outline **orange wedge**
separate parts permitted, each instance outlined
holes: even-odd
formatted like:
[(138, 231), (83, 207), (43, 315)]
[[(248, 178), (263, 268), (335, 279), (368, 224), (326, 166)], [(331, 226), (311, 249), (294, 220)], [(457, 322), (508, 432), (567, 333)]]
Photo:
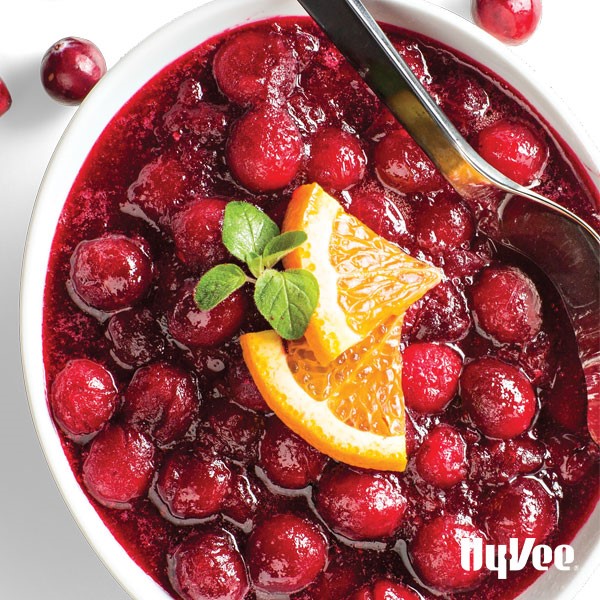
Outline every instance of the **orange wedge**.
[(242, 335), (240, 339), (245, 361), (257, 386), (270, 407), (287, 426), (320, 451), (337, 460), (356, 466), (373, 469), (403, 471), (406, 465), (405, 415), (401, 379), (402, 359), (400, 348), (402, 317), (393, 317), (378, 326), (364, 339), (326, 366), (321, 365), (305, 339), (286, 343), (272, 330)]
[(283, 260), (287, 269), (303, 268), (312, 272), (318, 280), (320, 295), (319, 302), (305, 334), (308, 344), (321, 364), (326, 365), (366, 337), (379, 325), (393, 315), (403, 315), (409, 306), (441, 281), (441, 273), (435, 267), (411, 257), (394, 244), (379, 236), (356, 218), (346, 213), (337, 201), (316, 184), (299, 187), (293, 195), (284, 220), (283, 231), (301, 230), (307, 234), (309, 240)]

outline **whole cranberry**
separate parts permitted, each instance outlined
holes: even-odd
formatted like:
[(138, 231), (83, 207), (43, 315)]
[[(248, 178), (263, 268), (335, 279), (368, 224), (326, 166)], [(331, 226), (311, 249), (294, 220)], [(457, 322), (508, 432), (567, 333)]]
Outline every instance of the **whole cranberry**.
[(326, 538), (319, 526), (305, 518), (300, 517), (293, 514), (283, 513), (271, 517), (256, 526), (249, 539), (245, 554), (251, 578), (257, 589), (269, 593), (295, 593), (309, 585), (324, 569), (327, 563), (328, 543)]
[(456, 394), (463, 360), (460, 355), (448, 346), (423, 342), (408, 345), (403, 354), (403, 366), (402, 383), (406, 404), (410, 408), (422, 414), (441, 412)]
[(480, 154), (485, 160), (499, 171), (517, 183), (526, 186), (532, 183), (541, 176), (546, 164), (548, 156), (548, 148), (546, 143), (532, 127), (525, 123), (510, 119), (502, 119), (480, 131), (475, 145)]
[(195, 382), (189, 374), (180, 368), (163, 362), (159, 362), (141, 368), (136, 371), (125, 392), (122, 413), (126, 422), (136, 429), (145, 433), (155, 440), (159, 446), (167, 446), (182, 439), (190, 427), (198, 411), (199, 397)]
[(260, 458), (258, 464), (273, 483), (282, 487), (292, 489), (301, 489), (314, 482), (319, 478), (328, 458), (310, 445), (292, 431), (276, 417), (272, 417), (266, 420), (266, 430), (259, 447)]
[(531, 478), (520, 478), (501, 488), (485, 502), (485, 525), (490, 538), (497, 544), (504, 544), (508, 545), (510, 538), (516, 538), (521, 546), (527, 538), (534, 538), (535, 544), (539, 544), (546, 540), (557, 524), (557, 514), (556, 501), (546, 490), (538, 480)]
[(223, 507), (230, 490), (231, 478), (231, 472), (227, 466), (221, 459), (209, 455), (203, 456), (181, 452), (175, 452), (168, 457), (162, 465), (155, 485), (157, 494), (172, 516), (179, 519), (203, 519), (218, 513)]
[(226, 152), (227, 163), (235, 179), (243, 186), (253, 192), (269, 192), (283, 188), (292, 182), (299, 169), (304, 148), (300, 134), (294, 122), (286, 111), (269, 105), (264, 105), (245, 114), (234, 126), (227, 145)]
[(440, 591), (451, 593), (470, 590), (480, 584), (487, 574), (485, 567), (477, 570), (466, 570), (461, 565), (461, 541), (481, 539), (484, 545), (487, 541), (485, 534), (465, 518), (459, 515), (446, 514), (435, 518), (421, 527), (409, 548), (409, 554), (413, 565), (416, 571), (426, 584)]
[(161, 357), (165, 349), (166, 343), (159, 325), (151, 311), (146, 308), (134, 308), (121, 312), (111, 317), (107, 329), (107, 335), (113, 345), (111, 354), (123, 367), (139, 367)]
[(476, 24), (501, 41), (508, 44), (520, 44), (526, 41), (534, 32), (540, 20), (542, 11), (542, 0), (472, 0), (472, 7), (473, 18)]
[(298, 72), (297, 60), (292, 50), (281, 35), (274, 31), (259, 31), (249, 30), (238, 34), (227, 40), (216, 53), (213, 64), (213, 72), (220, 89), (232, 102), (243, 105), (254, 104), (268, 99), (280, 102), (289, 96), (294, 86)]
[(7, 112), (11, 106), (12, 102), (12, 98), (8, 89), (4, 81), (0, 77), (0, 117)]
[(450, 425), (439, 425), (428, 433), (416, 454), (415, 466), (421, 478), (431, 484), (443, 489), (451, 487), (465, 479), (467, 474), (466, 443), (459, 431)]
[(471, 295), (473, 303), (473, 309), (477, 322), (484, 331), (501, 343), (518, 343), (522, 344), (534, 338), (540, 331), (542, 324), (542, 308), (540, 296), (534, 284), (529, 277), (517, 268), (507, 266), (493, 267), (483, 269), (478, 279), (471, 289)]
[(145, 296), (152, 282), (153, 266), (150, 258), (140, 243), (123, 235), (113, 234), (107, 236), (80, 242), (75, 249), (71, 258), (70, 281), (73, 290), (85, 304), (101, 311), (110, 312), (130, 307)]
[(197, 305), (194, 299), (195, 281), (186, 283), (177, 295), (174, 306), (168, 315), (168, 329), (172, 336), (181, 343), (190, 346), (213, 347), (221, 344), (231, 338), (238, 330), (242, 323), (246, 312), (247, 300), (245, 293), (240, 290), (236, 291), (219, 304), (209, 311), (202, 311)]
[(99, 432), (110, 419), (115, 411), (117, 403), (117, 389), (111, 373), (101, 365), (93, 361), (85, 359), (75, 359), (68, 362), (64, 368), (57, 374), (52, 384), (49, 401), (56, 422), (66, 435), (77, 442), (86, 442)]
[(230, 395), (234, 402), (244, 407), (257, 412), (265, 413), (270, 412), (270, 409), (256, 385), (243, 359), (239, 357), (230, 364), (227, 375), (227, 382), (229, 387)]
[(492, 438), (507, 439), (514, 438), (528, 429), (536, 413), (537, 407), (536, 397), (532, 386), (520, 370), (494, 358), (485, 357), (472, 362), (465, 367), (460, 380), (460, 393), (465, 406), (474, 422), (485, 435)]
[(316, 134), (312, 146), (311, 155), (307, 167), (308, 178), (326, 188), (339, 191), (345, 190), (356, 184), (365, 176), (366, 156), (357, 138), (341, 129), (330, 128)]
[(370, 471), (361, 471), (338, 464), (333, 464), (325, 470), (320, 480), (315, 497), (315, 506), (322, 518), (333, 531), (353, 540), (370, 540), (392, 537), (403, 521), (407, 501), (395, 475)]
[(43, 86), (51, 97), (60, 102), (71, 105), (79, 104), (107, 71), (106, 63), (100, 50), (90, 40), (74, 37), (67, 37), (60, 40), (47, 50), (42, 60), (41, 67), (41, 75)]
[(352, 595), (349, 596), (348, 600), (421, 600), (420, 594), (408, 587), (400, 583), (387, 579), (378, 579), (373, 584), (364, 586), (355, 591)]
[(399, 129), (388, 134), (375, 147), (374, 157), (376, 173), (383, 183), (403, 193), (428, 192), (442, 188), (444, 184), (443, 179), (433, 164), (416, 143), (412, 139), (405, 130)]
[(229, 494), (225, 499), (223, 504), (222, 513), (237, 523), (240, 527), (247, 528), (254, 524), (254, 520), (259, 510), (263, 511), (268, 510), (267, 505), (268, 493), (265, 488), (256, 477), (242, 469), (232, 472)]
[(250, 589), (244, 561), (231, 534), (221, 528), (216, 530), (193, 534), (178, 545), (168, 556), (168, 574), (170, 582), (179, 596), (185, 600), (243, 600)]
[(83, 481), (89, 493), (101, 504), (109, 508), (130, 509), (133, 502), (146, 494), (155, 471), (155, 449), (149, 439), (143, 434), (131, 428), (111, 424), (95, 437), (83, 464)]
[(218, 264), (227, 261), (230, 256), (222, 241), (222, 227), (226, 202), (219, 199), (203, 199), (186, 206), (173, 217), (171, 224), (172, 233), (178, 258), (185, 264), (196, 271), (206, 271)]

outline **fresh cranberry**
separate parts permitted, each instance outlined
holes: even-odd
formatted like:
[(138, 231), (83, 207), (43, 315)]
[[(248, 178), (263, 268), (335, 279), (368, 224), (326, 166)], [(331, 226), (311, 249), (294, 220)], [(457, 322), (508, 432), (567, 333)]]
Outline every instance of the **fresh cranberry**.
[(542, 175), (548, 156), (548, 148), (545, 141), (529, 125), (522, 122), (510, 119), (503, 119), (487, 127), (480, 132), (477, 139), (476, 146), (481, 156), (496, 169), (517, 183), (523, 185), (529, 185)]
[(231, 534), (223, 529), (193, 534), (180, 543), (168, 557), (168, 574), (170, 582), (179, 596), (185, 600), (243, 600), (250, 589), (244, 561)]
[(307, 167), (309, 180), (316, 182), (325, 188), (341, 191), (349, 188), (357, 183), (365, 176), (366, 156), (357, 138), (340, 129), (330, 128), (316, 134), (312, 146), (311, 155)]
[(379, 579), (372, 584), (364, 586), (354, 592), (347, 600), (421, 600), (421, 596), (417, 592), (406, 586), (388, 579)]
[(497, 544), (504, 544), (508, 545), (510, 538), (516, 538), (521, 546), (527, 538), (534, 538), (535, 544), (539, 544), (546, 540), (557, 524), (557, 512), (555, 499), (547, 492), (538, 480), (530, 478), (521, 478), (506, 485), (485, 501), (485, 525), (490, 538)]
[(219, 345), (231, 338), (239, 329), (244, 319), (247, 302), (246, 296), (243, 291), (236, 291), (222, 302), (209, 311), (202, 311), (197, 305), (194, 299), (195, 282), (188, 282), (182, 288), (178, 294), (174, 305), (168, 316), (168, 329), (172, 336), (180, 343), (191, 346), (211, 347)]
[(87, 95), (105, 73), (107, 69), (105, 60), (98, 47), (88, 40), (75, 37), (67, 37), (60, 40), (47, 50), (42, 60), (41, 67), (41, 75), (43, 86), (51, 97), (60, 102), (71, 105), (79, 104)]
[(489, 267), (482, 271), (478, 280), (471, 289), (474, 312), (478, 323), (483, 330), (501, 343), (524, 343), (535, 337), (540, 331), (542, 324), (542, 314), (541, 299), (533, 282), (521, 271), (513, 267), (501, 266), (499, 267)]
[(83, 466), (83, 481), (90, 494), (99, 502), (107, 508), (128, 509), (132, 507), (132, 502), (144, 496), (148, 490), (155, 470), (155, 448), (145, 435), (133, 429), (112, 424), (105, 429), (93, 440)]
[(536, 413), (537, 405), (535, 393), (530, 383), (518, 369), (494, 358), (485, 357), (469, 363), (463, 371), (460, 381), (460, 393), (465, 406), (476, 425), (487, 437), (506, 439), (516, 437), (528, 429)]
[(222, 226), (226, 202), (219, 199), (206, 199), (197, 201), (186, 206), (173, 217), (171, 224), (172, 232), (178, 258), (185, 264), (196, 271), (205, 271), (218, 264), (226, 261), (230, 256), (222, 241)]
[(211, 516), (220, 511), (230, 490), (231, 472), (224, 462), (220, 459), (209, 455), (205, 457), (182, 452), (176, 452), (168, 457), (161, 467), (156, 484), (156, 492), (173, 517), (180, 519), (203, 519)]
[(370, 540), (392, 537), (402, 523), (407, 504), (406, 499), (395, 475), (370, 471), (355, 470), (340, 464), (334, 464), (325, 470), (320, 480), (315, 498), (315, 505), (320, 515), (332, 530), (352, 540)]
[(167, 446), (182, 439), (190, 427), (198, 409), (199, 397), (196, 385), (191, 377), (186, 371), (166, 363), (162, 362), (142, 367), (136, 371), (125, 392), (122, 413), (127, 423), (150, 436), (161, 446)]
[(239, 358), (230, 365), (227, 375), (227, 381), (229, 386), (230, 396), (234, 402), (248, 409), (263, 413), (270, 412), (270, 409), (256, 385), (243, 359)]
[(421, 478), (431, 484), (441, 488), (449, 488), (465, 479), (467, 474), (466, 443), (460, 432), (450, 425), (439, 425), (428, 433), (416, 454), (415, 466)]
[(260, 456), (258, 464), (264, 471), (272, 482), (284, 488), (295, 489), (301, 489), (314, 482), (318, 479), (327, 461), (327, 457), (314, 448), (293, 432), (276, 417), (272, 417), (267, 420), (265, 434), (260, 443), (259, 450)]
[(287, 186), (295, 177), (299, 169), (304, 148), (299, 131), (287, 112), (269, 105), (265, 105), (260, 108), (251, 111), (242, 117), (235, 125), (229, 139), (226, 151), (227, 163), (235, 179), (246, 188), (254, 192), (270, 192)]
[(473, 18), (476, 24), (501, 41), (508, 44), (520, 44), (526, 41), (534, 32), (540, 20), (542, 11), (542, 0), (472, 0), (472, 7)]
[(421, 149), (403, 129), (399, 129), (385, 136), (382, 141), (377, 144), (374, 155), (375, 166), (377, 174), (383, 183), (403, 193), (428, 192), (443, 188), (443, 180), (433, 164)]
[(272, 516), (255, 527), (249, 539), (245, 553), (251, 577), (256, 589), (269, 593), (293, 593), (301, 590), (312, 582), (326, 566), (328, 551), (327, 539), (317, 525), (306, 519), (292, 514), (285, 513)]
[(85, 359), (75, 359), (68, 362), (64, 368), (58, 373), (53, 382), (50, 395), (50, 403), (54, 417), (57, 423), (67, 436), (76, 441), (86, 442), (101, 430), (110, 419), (115, 411), (117, 403), (117, 389), (111, 373), (98, 363)]
[(463, 517), (449, 514), (437, 517), (420, 528), (409, 549), (413, 566), (425, 583), (438, 590), (451, 593), (470, 590), (478, 585), (487, 574), (486, 569), (466, 570), (461, 565), (461, 541), (481, 539), (485, 545), (486, 541), (485, 534)]
[(151, 259), (139, 243), (123, 235), (113, 234), (107, 236), (80, 242), (75, 249), (71, 258), (70, 282), (73, 290), (85, 304), (99, 310), (109, 312), (130, 307), (146, 295), (152, 281), (153, 268)]
[(11, 106), (12, 102), (12, 98), (8, 89), (4, 81), (0, 77), (0, 117), (7, 112)]
[(134, 308), (118, 313), (110, 319), (107, 329), (107, 335), (112, 342), (112, 355), (123, 367), (139, 367), (159, 358), (164, 352), (166, 345), (165, 339), (158, 323), (149, 309), (145, 308)]
[(419, 46), (416, 42), (407, 40), (400, 40), (393, 43), (393, 44), (418, 80), (425, 86), (431, 84), (432, 78), (430, 74), (423, 54)]
[(290, 95), (295, 83), (298, 71), (297, 61), (291, 48), (287, 45), (282, 36), (274, 32), (250, 30), (233, 36), (220, 47), (214, 59), (213, 70), (215, 78), (222, 92), (233, 102), (243, 105), (252, 104), (269, 99), (280, 101)]
[(458, 382), (462, 366), (462, 359), (458, 353), (447, 346), (430, 343), (412, 343), (403, 351), (403, 375), (402, 382), (406, 405), (410, 408), (421, 413), (433, 413), (442, 411), (456, 394), (458, 387)]
[(472, 216), (466, 204), (456, 195), (445, 195), (438, 196), (421, 208), (416, 220), (416, 235), (419, 246), (430, 253), (437, 254), (460, 248), (465, 248), (469, 246), (475, 230)]
[(127, 194), (127, 202), (122, 206), (122, 210), (135, 216), (144, 218), (154, 224), (165, 225), (176, 210), (182, 205), (188, 193), (189, 179), (180, 162), (177, 158), (169, 154), (161, 154), (142, 168), (137, 179), (129, 188)]

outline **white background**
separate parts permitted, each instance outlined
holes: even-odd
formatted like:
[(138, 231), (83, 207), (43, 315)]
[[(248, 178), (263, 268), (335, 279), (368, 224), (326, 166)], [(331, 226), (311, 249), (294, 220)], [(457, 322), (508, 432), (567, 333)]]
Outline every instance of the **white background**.
[[(44, 94), (39, 78), (39, 62), (46, 49), (61, 37), (72, 35), (92, 39), (103, 52), (109, 66), (156, 28), (198, 5), (204, 0), (1, 0), (0, 5), (0, 73), (13, 95), (13, 107), (0, 121), (0, 531), (0, 600), (126, 600), (127, 596), (101, 564), (72, 519), (48, 471), (32, 425), (21, 376), (18, 334), (18, 300), (20, 264), (27, 226), (39, 182), (56, 144), (74, 110), (57, 104)], [(545, 17), (531, 41), (513, 50), (527, 61), (567, 103), (597, 145), (600, 140), (598, 61), (600, 57), (600, 9), (594, 0), (543, 0)], [(431, 0), (469, 19), (470, 0)], [(596, 597), (592, 590), (600, 588), (600, 572), (579, 593), (578, 600)]]

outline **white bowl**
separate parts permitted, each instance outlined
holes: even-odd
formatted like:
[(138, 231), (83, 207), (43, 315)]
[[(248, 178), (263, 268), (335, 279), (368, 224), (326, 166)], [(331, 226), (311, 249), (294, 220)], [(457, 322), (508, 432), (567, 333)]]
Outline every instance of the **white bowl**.
[[(166, 600), (171, 597), (136, 565), (108, 530), (79, 486), (72, 472), (47, 407), (42, 346), (42, 315), (45, 278), (54, 232), (65, 200), (84, 160), (107, 124), (128, 99), (161, 69), (206, 39), (231, 27), (266, 17), (303, 14), (295, 0), (216, 0), (187, 14), (156, 32), (129, 53), (103, 78), (76, 113), (56, 149), (39, 190), (28, 234), (22, 274), (21, 305), (21, 329), (22, 359), (30, 405), (39, 437), (52, 472), (67, 504), (90, 543), (111, 572), (133, 598), (147, 600)], [(522, 93), (574, 152), (585, 167), (596, 187), (600, 187), (600, 160), (594, 148), (569, 112), (507, 48), (470, 23), (445, 10), (421, 0), (381, 0), (368, 3), (377, 18), (430, 37), (476, 59)], [(577, 571), (565, 573), (553, 569), (542, 577), (520, 597), (524, 600), (543, 597), (566, 600), (573, 598), (600, 562), (600, 544), (597, 538), (600, 510), (598, 506), (589, 522), (579, 532), (574, 542)]]

